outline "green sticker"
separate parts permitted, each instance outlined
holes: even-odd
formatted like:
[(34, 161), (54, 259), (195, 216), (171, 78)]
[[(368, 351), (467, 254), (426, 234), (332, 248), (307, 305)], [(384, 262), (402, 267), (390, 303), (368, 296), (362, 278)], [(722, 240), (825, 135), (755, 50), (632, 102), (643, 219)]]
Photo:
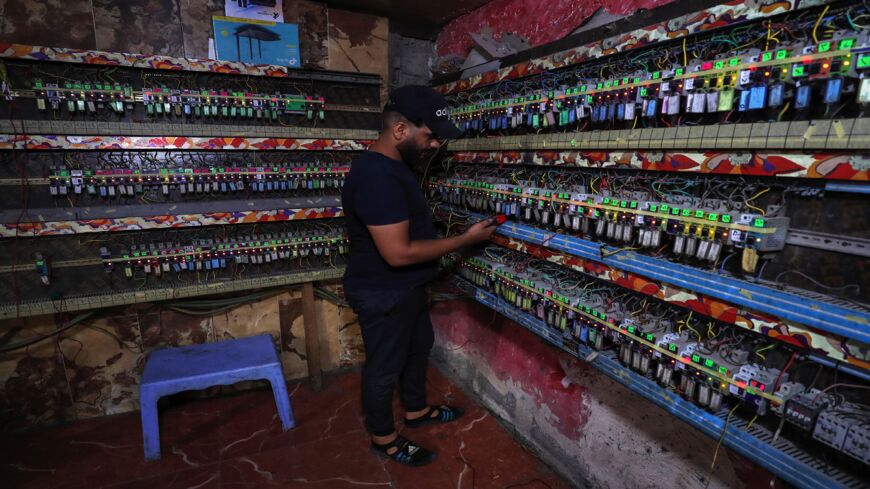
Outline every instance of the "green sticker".
[(860, 69), (870, 68), (870, 54), (863, 54), (859, 56), (857, 63), (857, 68)]
[(692, 354), (691, 359), (692, 361), (696, 363), (700, 363), (701, 359), (701, 357), (700, 356), (696, 354)]
[(831, 43), (830, 41), (826, 41), (818, 44), (818, 51), (819, 53), (823, 53), (829, 51), (831, 48)]
[(775, 59), (780, 60), (787, 58), (788, 54), (788, 50), (784, 49), (782, 49), (775, 52)]
[(739, 65), (740, 63), (740, 58), (733, 58), (729, 60), (729, 66), (733, 67)]
[(753, 222), (753, 225), (754, 227), (763, 228), (765, 224), (765, 220), (760, 218), (755, 218)]
[(853, 39), (844, 39), (839, 42), (838, 49), (840, 50), (844, 50), (851, 49), (854, 45), (855, 40)]
[(732, 220), (732, 218), (730, 214), (723, 214), (721, 218), (722, 222), (725, 223), (730, 223)]
[(714, 68), (717, 69), (723, 69), (725, 66), (725, 62), (723, 61), (716, 61), (714, 64)]
[(761, 61), (763, 62), (770, 61), (773, 57), (773, 53), (771, 52), (766, 52), (762, 54)]
[(701, 210), (696, 210), (694, 214), (694, 217), (697, 218), (703, 218), (705, 214), (705, 212)]
[(715, 366), (715, 362), (709, 359), (705, 359), (704, 364), (706, 367), (710, 368), (714, 368)]
[(804, 76), (806, 72), (805, 70), (805, 66), (801, 64), (799, 65), (797, 64), (793, 66), (792, 71), (792, 76), (795, 77), (799, 77)]

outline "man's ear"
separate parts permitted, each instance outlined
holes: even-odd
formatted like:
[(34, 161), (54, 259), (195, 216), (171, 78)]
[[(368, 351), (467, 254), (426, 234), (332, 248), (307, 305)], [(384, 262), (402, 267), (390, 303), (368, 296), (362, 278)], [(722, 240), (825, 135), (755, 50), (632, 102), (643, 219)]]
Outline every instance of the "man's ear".
[(395, 140), (399, 141), (404, 140), (407, 136), (410, 129), (409, 125), (404, 121), (398, 121), (392, 125), (392, 135)]

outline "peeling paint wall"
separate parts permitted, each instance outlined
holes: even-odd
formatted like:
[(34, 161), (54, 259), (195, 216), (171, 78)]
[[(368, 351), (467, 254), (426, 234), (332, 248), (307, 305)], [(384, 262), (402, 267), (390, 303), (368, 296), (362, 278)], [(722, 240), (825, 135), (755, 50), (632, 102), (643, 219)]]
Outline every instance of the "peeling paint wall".
[[(163, 55), (193, 58), (206, 58), (208, 54), (208, 39), (212, 34), (212, 16), (224, 14), (224, 0), (0, 0), (0, 40), (36, 45)], [(306, 0), (285, 0), (283, 4), (285, 22), (299, 24), (300, 46), (303, 67), (355, 71), (380, 74), (387, 80), (388, 58), (387, 19), (329, 8), (323, 3)]]
[[(433, 359), (445, 373), (504, 421), (551, 465), (578, 487), (599, 487), (613, 489), (662, 488), (704, 488), (716, 446), (715, 441), (606, 377), (587, 364), (546, 344), (528, 330), (476, 303), (455, 301), (433, 305), (432, 316), (436, 337)], [(771, 474), (723, 446), (709, 488), (770, 487)]]
[[(138, 387), (146, 355), (155, 349), (201, 343), (268, 333), (275, 339), (288, 380), (308, 376), (300, 289), (294, 289), (257, 302), (236, 307), (226, 312), (200, 317), (187, 315), (161, 308), (159, 304), (144, 304), (102, 311), (78, 325), (31, 346), (0, 355), (0, 431), (36, 424), (75, 420), (138, 410)], [(327, 371), (356, 366), (363, 360), (362, 342), (356, 317), (350, 309), (317, 298), (316, 308), (320, 330), (322, 368)], [(57, 329), (52, 316), (38, 317), (0, 322), (0, 345), (15, 344), (53, 333)]]
[(618, 2), (610, 2), (602, 0), (552, 0), (545, 2), (533, 0), (495, 0), (446, 24), (436, 40), (436, 48), (438, 56), (446, 56), (452, 54), (465, 58), (473, 44), (470, 34), (481, 31), (484, 26), (490, 27), (497, 38), (504, 32), (511, 32), (527, 38), (531, 47), (542, 45), (559, 39), (571, 33), (596, 11), (603, 7), (607, 13), (623, 16), (628, 15), (642, 8), (650, 9), (668, 3), (673, 0), (625, 0)]

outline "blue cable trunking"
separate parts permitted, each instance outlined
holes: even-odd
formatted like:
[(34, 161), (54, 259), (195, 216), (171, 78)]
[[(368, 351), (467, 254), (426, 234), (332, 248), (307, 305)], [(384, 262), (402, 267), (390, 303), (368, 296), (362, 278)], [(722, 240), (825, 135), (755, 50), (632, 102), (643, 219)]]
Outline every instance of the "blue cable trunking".
[[(590, 363), (610, 378), (649, 400), (673, 415), (715, 439), (719, 439), (726, 424), (725, 420), (698, 407), (672, 392), (603, 355), (597, 355)], [(729, 425), (722, 442), (744, 456), (754, 461), (777, 476), (798, 487), (809, 489), (831, 489), (845, 486), (817, 469), (802, 462), (753, 436), (742, 429)], [(563, 335), (546, 326), (544, 322), (515, 308), (483, 289), (475, 289), (475, 300), (515, 321), (559, 348), (581, 359), (586, 358), (595, 351), (579, 344), (572, 348), (563, 344)]]
[[(497, 233), (609, 265), (614, 268), (623, 270), (722, 300), (754, 310), (862, 342), (870, 345), (870, 314), (781, 291), (753, 283), (630, 251), (625, 251), (602, 257), (602, 249), (605, 253), (619, 249), (571, 236), (546, 231), (533, 227), (511, 222), (499, 226)], [(474, 218), (483, 219), (487, 216), (473, 214)]]

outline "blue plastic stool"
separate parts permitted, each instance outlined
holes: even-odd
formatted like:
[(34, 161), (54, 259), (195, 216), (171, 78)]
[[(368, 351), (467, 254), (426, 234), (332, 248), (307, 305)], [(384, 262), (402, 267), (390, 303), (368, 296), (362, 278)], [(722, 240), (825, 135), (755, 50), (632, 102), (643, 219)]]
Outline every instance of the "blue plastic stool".
[(284, 432), (294, 427), (295, 423), (282, 369), (271, 335), (264, 334), (251, 337), (204, 344), (158, 350), (150, 354), (147, 358), (140, 386), (140, 406), (143, 431), (145, 460), (155, 460), (160, 458), (159, 428), (157, 402), (159, 398), (182, 391), (201, 389), (217, 385), (227, 385), (242, 381), (267, 379), (271, 384)]

